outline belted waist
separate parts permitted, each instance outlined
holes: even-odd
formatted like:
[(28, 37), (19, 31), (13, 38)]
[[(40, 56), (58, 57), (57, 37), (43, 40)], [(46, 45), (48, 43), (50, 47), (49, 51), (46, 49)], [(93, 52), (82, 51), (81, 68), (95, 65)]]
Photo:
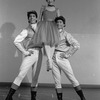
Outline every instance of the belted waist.
[(36, 50), (40, 50), (42, 48), (38, 47), (40, 48), (32, 48)]
[(27, 49), (29, 50), (33, 50), (31, 49), (38, 50), (39, 50), (43, 47), (34, 47), (32, 48)]
[(55, 52), (65, 52), (60, 50), (59, 50), (55, 49)]

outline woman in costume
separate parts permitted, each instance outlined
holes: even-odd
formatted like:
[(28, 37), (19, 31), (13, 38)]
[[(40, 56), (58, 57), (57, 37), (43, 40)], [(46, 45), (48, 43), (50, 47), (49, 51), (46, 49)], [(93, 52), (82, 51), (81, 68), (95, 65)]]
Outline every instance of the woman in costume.
[(32, 46), (37, 46), (44, 45), (45, 51), (49, 62), (49, 66), (47, 66), (47, 71), (51, 70), (52, 68), (52, 57), (55, 49), (55, 45), (56, 47), (59, 41), (59, 38), (58, 31), (57, 27), (54, 21), (54, 19), (58, 16), (60, 16), (60, 12), (58, 8), (56, 8), (54, 4), (55, 0), (46, 0), (47, 4), (48, 5), (42, 5), (40, 12), (40, 14), (37, 27), (38, 27), (37, 30), (37, 32), (33, 37), (31, 42), (33, 43)]

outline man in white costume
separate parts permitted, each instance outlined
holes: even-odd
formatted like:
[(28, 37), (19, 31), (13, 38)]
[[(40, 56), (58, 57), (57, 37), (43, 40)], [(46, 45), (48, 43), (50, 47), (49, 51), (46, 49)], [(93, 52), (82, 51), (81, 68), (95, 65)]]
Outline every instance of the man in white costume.
[(62, 16), (60, 16), (56, 18), (55, 21), (57, 24), (59, 32), (60, 43), (59, 44), (56, 48), (55, 51), (53, 58), (53, 63), (52, 72), (55, 83), (55, 86), (58, 100), (62, 100), (62, 93), (61, 78), (61, 72), (62, 70), (68, 79), (69, 79), (73, 86), (76, 92), (79, 96), (81, 99), (82, 100), (86, 100), (83, 93), (79, 83), (75, 77), (69, 61), (68, 58), (74, 54), (80, 47), (80, 45), (76, 39), (69, 33), (68, 33), (64, 30), (65, 24), (66, 26), (66, 21), (64, 17)]
[(29, 69), (32, 67), (33, 71), (32, 72), (33, 77), (32, 75), (31, 93), (31, 100), (36, 100), (37, 87), (38, 83), (38, 77), (40, 72), (42, 60), (42, 52), (41, 50), (42, 46), (40, 46), (32, 48), (28, 48), (28, 46), (30, 42), (31, 39), (35, 33), (37, 29), (37, 18), (38, 16), (36, 11), (31, 11), (27, 12), (28, 21), (29, 25), (26, 29), (22, 29), (24, 30), (15, 38), (14, 43), (17, 48), (22, 52), (23, 56), (22, 64), (21, 64), (18, 76), (15, 79), (12, 84), (7, 96), (5, 100), (13, 100), (12, 95), (13, 97), (13, 95), (20, 85), (22, 81), (26, 75)]

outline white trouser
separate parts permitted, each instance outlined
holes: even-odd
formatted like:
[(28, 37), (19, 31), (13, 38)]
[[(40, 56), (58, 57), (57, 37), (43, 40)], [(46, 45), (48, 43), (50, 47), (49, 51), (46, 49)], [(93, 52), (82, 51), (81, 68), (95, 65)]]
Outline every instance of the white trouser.
[(73, 73), (73, 71), (70, 64), (69, 60), (64, 58), (61, 58), (60, 55), (61, 52), (55, 52), (55, 54), (53, 58), (53, 65), (52, 72), (55, 83), (55, 88), (62, 88), (61, 83), (61, 69), (63, 71), (66, 76), (70, 81), (72, 83), (73, 87), (75, 87), (79, 85), (79, 83), (75, 77)]
[[(20, 85), (22, 81), (26, 75), (28, 71), (32, 66), (34, 64), (36, 65), (32, 67), (34, 67), (34, 70), (36, 70), (36, 66), (38, 59), (39, 54), (39, 50), (35, 49), (30, 49), (33, 50), (34, 53), (29, 56), (24, 57), (21, 65), (20, 68), (18, 76), (16, 77), (13, 83), (17, 85), (17, 86), (21, 86)], [(37, 81), (36, 77), (37, 78), (38, 78), (36, 74), (35, 76), (35, 71), (33, 72), (34, 78), (32, 79), (32, 83), (33, 81)], [(34, 84), (37, 84), (37, 82), (34, 82)]]

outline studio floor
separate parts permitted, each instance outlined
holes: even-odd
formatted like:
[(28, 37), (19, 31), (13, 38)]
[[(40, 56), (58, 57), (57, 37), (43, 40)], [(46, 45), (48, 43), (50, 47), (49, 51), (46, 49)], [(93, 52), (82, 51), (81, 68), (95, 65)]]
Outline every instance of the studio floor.
[[(48, 88), (50, 87), (38, 87), (37, 94), (37, 100), (57, 100), (56, 95), (55, 89), (52, 87)], [(13, 97), (13, 100), (31, 100), (30, 89), (31, 88), (27, 87), (23, 86), (25, 87), (20, 87), (16, 92)], [(99, 88), (94, 89), (96, 88), (91, 89), (93, 88), (83, 88), (83, 91), (86, 98), (86, 100), (100, 100), (100, 88), (98, 89)], [(67, 88), (63, 88), (63, 100), (80, 100), (80, 99), (72, 87), (67, 87), (69, 88), (65, 87)], [(2, 87), (1, 85), (0, 90), (0, 100), (5, 100), (5, 98), (8, 92), (10, 87), (8, 86), (4, 86)]]

